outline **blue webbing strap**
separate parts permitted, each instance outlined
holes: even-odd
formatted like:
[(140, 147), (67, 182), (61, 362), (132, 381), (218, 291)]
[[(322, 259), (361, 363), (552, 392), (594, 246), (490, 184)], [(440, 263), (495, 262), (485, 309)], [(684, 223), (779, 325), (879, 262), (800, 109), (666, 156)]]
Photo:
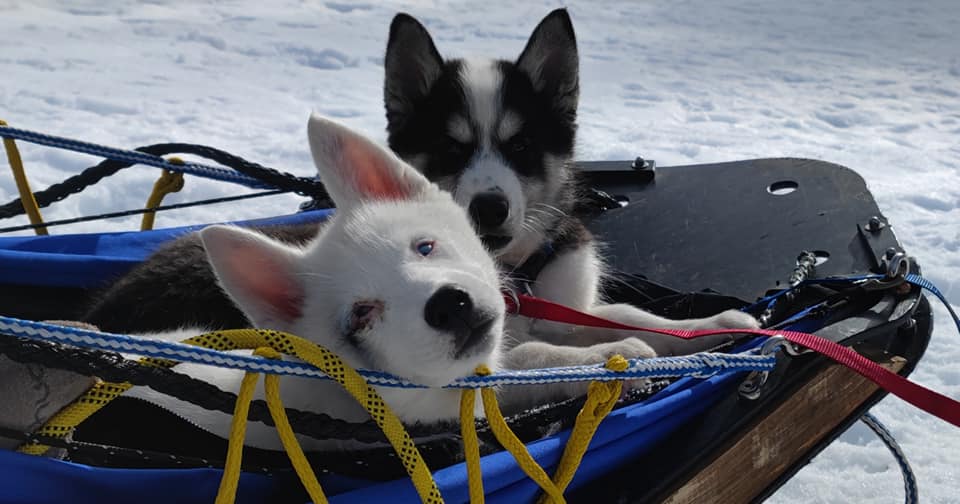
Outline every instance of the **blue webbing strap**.
[(910, 274), (906, 276), (906, 281), (911, 284), (915, 285), (927, 290), (940, 300), (952, 318), (956, 326), (958, 331), (960, 331), (960, 317), (953, 308), (951, 304), (940, 290), (928, 280), (916, 274)]
[[(898, 464), (903, 478), (906, 504), (915, 504), (919, 502), (918, 485), (915, 475), (905, 455), (893, 435), (878, 419), (868, 412), (861, 417), (861, 421), (871, 429), (880, 439), (892, 454)], [(927, 290), (941, 301), (953, 319), (958, 331), (960, 331), (960, 318), (940, 290), (928, 280), (916, 274), (910, 274), (906, 276), (906, 281), (911, 284)]]

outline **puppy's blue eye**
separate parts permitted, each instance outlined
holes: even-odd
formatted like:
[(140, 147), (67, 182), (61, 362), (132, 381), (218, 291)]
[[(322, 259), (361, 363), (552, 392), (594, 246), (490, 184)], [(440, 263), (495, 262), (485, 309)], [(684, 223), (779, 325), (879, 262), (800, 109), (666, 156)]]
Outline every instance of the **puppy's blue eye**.
[(415, 249), (420, 255), (425, 257), (430, 255), (433, 251), (435, 246), (435, 242), (433, 241), (424, 240), (416, 243), (415, 245)]

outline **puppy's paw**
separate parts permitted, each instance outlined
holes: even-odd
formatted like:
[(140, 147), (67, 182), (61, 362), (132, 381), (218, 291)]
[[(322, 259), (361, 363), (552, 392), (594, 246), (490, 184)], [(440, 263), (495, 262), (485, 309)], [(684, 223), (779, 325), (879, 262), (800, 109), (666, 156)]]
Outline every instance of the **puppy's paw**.
[[(508, 351), (501, 363), (505, 369), (530, 369), (565, 366), (604, 365), (613, 355), (620, 355), (627, 359), (648, 358), (655, 357), (656, 353), (646, 342), (634, 337), (628, 337), (624, 339), (581, 347), (556, 345), (537, 341), (524, 343)], [(514, 413), (538, 404), (542, 404), (584, 395), (588, 390), (589, 382), (563, 382), (537, 385), (528, 385), (504, 387), (499, 394), (506, 412)], [(644, 379), (626, 381), (623, 388), (624, 392), (637, 388), (645, 388), (649, 382)]]
[(655, 351), (645, 342), (635, 337), (629, 337), (621, 340), (604, 343), (595, 344), (585, 348), (582, 364), (605, 364), (609, 358), (615, 355), (620, 355), (627, 359), (642, 358), (651, 358), (656, 356)]
[[(606, 363), (609, 358), (615, 355), (620, 355), (627, 359), (646, 358), (651, 358), (656, 356), (655, 352), (646, 342), (634, 337), (630, 337), (622, 340), (598, 344), (588, 347), (593, 353), (593, 363)], [(638, 389), (644, 389), (648, 387), (650, 382), (646, 379), (637, 379), (633, 380), (625, 380), (623, 384), (621, 395), (621, 399), (627, 395), (631, 390)]]
[(758, 321), (752, 316), (738, 310), (728, 310), (715, 315), (701, 320), (697, 328), (700, 329), (755, 329), (760, 327)]

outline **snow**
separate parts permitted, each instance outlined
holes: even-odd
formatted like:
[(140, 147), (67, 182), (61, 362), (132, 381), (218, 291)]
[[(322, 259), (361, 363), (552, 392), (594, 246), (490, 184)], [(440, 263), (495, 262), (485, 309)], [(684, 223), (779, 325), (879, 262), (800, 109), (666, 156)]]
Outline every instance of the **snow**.
[[(951, 0), (850, 2), (743, 0), (711, 3), (678, 1), (569, 3), (582, 55), (579, 157), (583, 159), (630, 159), (639, 154), (667, 165), (782, 156), (819, 158), (846, 165), (862, 174), (908, 251), (920, 259), (926, 275), (960, 305), (960, 120), (960, 3)], [(383, 140), (382, 59), (390, 17), (397, 11), (409, 11), (427, 24), (443, 54), (516, 57), (537, 20), (559, 4), (553, 1), (440, 2), (428, 0), (364, 2), (227, 2), (27, 2), (0, 0), (0, 116), (15, 126), (122, 147), (169, 141), (191, 141), (212, 145), (261, 163), (303, 175), (312, 173), (303, 131), (310, 110), (332, 116)], [(898, 502), (902, 491), (897, 465), (865, 427), (855, 426), (773, 496), (769, 502)], [(873, 410), (895, 433), (916, 469), (924, 502), (952, 502), (960, 483), (960, 434), (952, 427), (889, 397)], [(47, 219), (142, 206), (157, 173), (139, 166), (43, 211)], [(912, 379), (955, 397), (960, 397), (960, 345), (944, 309), (937, 308), (934, 340)], [(241, 203), (161, 213), (157, 226), (269, 215), (294, 209), (300, 199), (287, 195)], [(23, 157), (35, 188), (44, 188), (98, 161), (90, 157), (22, 144)], [(168, 197), (168, 203), (234, 193), (235, 187), (190, 179), (182, 192)], [(57, 232), (137, 228), (137, 217), (70, 226)], [(0, 177), (0, 203), (15, 198), (16, 190), (10, 177)]]

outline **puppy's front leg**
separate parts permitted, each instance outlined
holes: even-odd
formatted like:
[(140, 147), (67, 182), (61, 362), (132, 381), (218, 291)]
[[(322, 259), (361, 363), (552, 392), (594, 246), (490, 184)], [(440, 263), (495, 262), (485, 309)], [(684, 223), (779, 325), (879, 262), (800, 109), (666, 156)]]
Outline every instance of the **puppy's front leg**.
[[(707, 318), (679, 320), (672, 320), (647, 312), (628, 304), (604, 304), (598, 296), (603, 267), (591, 243), (574, 250), (558, 255), (541, 273), (534, 287), (534, 293), (541, 297), (588, 313), (592, 315), (632, 326), (666, 329), (730, 329), (759, 327), (758, 323), (751, 315), (735, 310), (728, 310)], [(730, 340), (731, 335), (721, 335), (685, 340), (655, 333), (571, 326), (567, 324), (537, 321), (530, 329), (540, 337), (561, 345), (587, 346), (598, 343), (615, 341), (630, 337), (638, 337), (649, 343), (657, 355), (676, 355), (693, 353), (713, 348)]]
[[(630, 337), (616, 341), (601, 343), (583, 347), (558, 345), (536, 341), (521, 344), (509, 350), (503, 357), (503, 368), (518, 370), (596, 364), (604, 364), (611, 356), (619, 354), (626, 358), (650, 358), (656, 355), (648, 345), (639, 339)], [(585, 394), (588, 386), (588, 382), (576, 382), (515, 386), (504, 386), (499, 390), (500, 403), (505, 413), (510, 414), (522, 411), (531, 407)]]
[[(679, 320), (672, 320), (654, 315), (628, 304), (595, 305), (586, 311), (595, 316), (633, 326), (666, 329), (704, 330), (709, 329), (750, 329), (759, 327), (758, 321), (748, 314), (734, 310), (729, 310), (708, 318)], [(713, 335), (688, 340), (657, 333), (587, 327), (571, 327), (568, 334), (575, 344), (587, 344), (591, 342), (616, 340), (633, 336), (641, 338), (659, 355), (664, 356), (689, 354), (709, 350), (732, 340), (734, 333)]]

